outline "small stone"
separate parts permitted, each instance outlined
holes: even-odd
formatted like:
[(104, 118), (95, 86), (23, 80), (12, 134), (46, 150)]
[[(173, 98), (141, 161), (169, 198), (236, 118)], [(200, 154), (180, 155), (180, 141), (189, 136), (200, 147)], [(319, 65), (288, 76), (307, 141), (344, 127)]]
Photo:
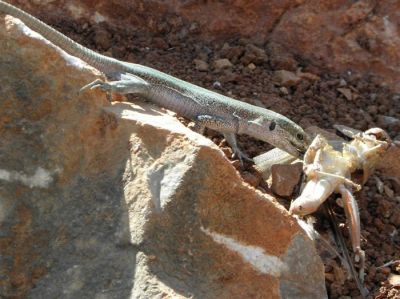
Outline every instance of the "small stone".
[(394, 196), (394, 191), (392, 189), (385, 185), (384, 188), (385, 193), (389, 198), (390, 196), (390, 198)]
[(282, 95), (288, 95), (289, 93), (288, 89), (285, 87), (283, 86), (279, 88), (280, 91)]
[(230, 68), (234, 65), (228, 60), (230, 59), (222, 58), (224, 59), (219, 59), (215, 60), (213, 65), (216, 70), (221, 70)]
[(268, 60), (265, 50), (258, 47), (252, 44), (246, 44), (245, 49), (244, 55), (240, 58), (240, 61), (245, 65), (252, 63), (256, 65), (260, 65)]
[(251, 70), (252, 70), (256, 69), (256, 65), (252, 63), (251, 63), (246, 67)]
[(194, 59), (193, 61), (195, 65), (195, 68), (200, 71), (208, 71), (209, 67), (208, 63), (203, 60), (199, 59)]
[(343, 87), (347, 85), (347, 83), (345, 79), (341, 78), (339, 84), (340, 87)]
[(94, 40), (95, 44), (99, 45), (103, 50), (107, 50), (111, 47), (112, 43), (111, 34), (107, 31), (103, 29), (97, 29), (95, 32)]
[(224, 153), (227, 158), (230, 159), (232, 156), (233, 152), (231, 148), (229, 147), (222, 147), (221, 149)]
[(238, 160), (233, 160), (232, 162), (231, 160), (231, 165), (236, 169), (240, 169), (241, 167), (241, 162)]
[(283, 86), (288, 87), (297, 85), (301, 80), (300, 76), (299, 78), (295, 73), (289, 71), (283, 70), (279, 70), (274, 72), (274, 76), (273, 77), (274, 81)]
[(377, 114), (378, 110), (378, 107), (375, 105), (370, 105), (369, 107), (368, 105), (367, 112), (372, 115), (373, 115)]
[(393, 203), (383, 198), (379, 200), (377, 211), (381, 217), (388, 218), (391, 216), (393, 211), (394, 211), (393, 207)]
[(298, 162), (293, 164), (287, 165), (273, 165), (271, 168), (272, 179), (271, 190), (276, 194), (283, 197), (288, 197), (292, 195), (295, 188), (298, 184), (300, 180), (302, 172), (302, 162)]
[(303, 79), (313, 82), (315, 81), (319, 81), (320, 79), (321, 78), (317, 75), (307, 72), (298, 72), (297, 75), (298, 76)]
[(227, 43), (225, 43), (222, 48), (220, 52), (220, 56), (224, 58), (228, 58), (233, 64), (236, 64), (239, 60), (239, 58), (243, 55), (244, 51), (244, 47), (242, 46), (232, 46), (232, 47)]
[(400, 211), (396, 209), (395, 211), (394, 209), (392, 216), (390, 218), (390, 223), (391, 223), (396, 226), (400, 226)]
[(256, 188), (260, 183), (261, 179), (261, 178), (249, 172), (245, 172), (241, 174), (243, 175), (242, 176), (245, 182), (246, 182), (250, 185)]
[(217, 81), (216, 81), (214, 82), (213, 82), (212, 86), (214, 87), (212, 88), (218, 89), (222, 89), (222, 85), (221, 82)]
[(338, 91), (343, 95), (344, 95), (346, 99), (350, 101), (351, 99), (352, 101), (352, 91), (350, 89), (346, 88), (337, 88), (337, 92)]

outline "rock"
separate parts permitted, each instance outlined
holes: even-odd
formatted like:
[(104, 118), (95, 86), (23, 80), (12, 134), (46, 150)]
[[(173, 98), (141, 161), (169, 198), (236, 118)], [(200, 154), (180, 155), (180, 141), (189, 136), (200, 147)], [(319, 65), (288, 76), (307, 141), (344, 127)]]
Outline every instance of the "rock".
[(351, 99), (352, 101), (352, 91), (348, 88), (337, 88), (337, 92), (338, 91), (343, 95), (344, 95), (346, 99), (350, 101)]
[(209, 67), (208, 63), (202, 60), (198, 59), (194, 59), (195, 68), (200, 71), (208, 71)]
[(0, 22), (0, 76), (2, 80), (0, 99), (0, 166), (1, 200), (0, 216), (1, 276), (0, 293), (12, 298), (156, 298), (160, 297), (183, 298), (327, 298), (324, 282), (324, 268), (312, 242), (294, 219), (272, 198), (245, 184), (219, 148), (208, 139), (188, 129), (167, 112), (150, 104), (109, 103), (104, 93), (96, 90), (76, 95), (82, 84), (100, 77), (100, 73), (34, 34), (14, 19), (7, 17), (7, 26)]
[(212, 87), (216, 89), (222, 89), (222, 85), (221, 82), (217, 81), (215, 81), (214, 83), (213, 81)]
[(273, 80), (282, 86), (288, 87), (296, 85), (301, 81), (301, 78), (299, 77), (294, 73), (289, 71), (284, 70), (280, 70), (274, 72)]
[(302, 168), (303, 164), (300, 162), (295, 163), (287, 165), (273, 165), (271, 169), (271, 174), (272, 178), (271, 189), (274, 193), (282, 197), (290, 197), (293, 193), (300, 180), (303, 169)]
[(276, 70), (283, 69), (290, 71), (296, 72), (299, 66), (298, 63), (292, 54), (288, 52), (286, 48), (272, 42), (269, 42), (267, 46), (268, 52), (269, 54), (273, 53), (269, 57), (269, 62), (272, 68)]
[(270, 43), (277, 44), (276, 50), (269, 55), (273, 57), (281, 55), (281, 49), (289, 49), (292, 54), (300, 56), (302, 60), (307, 61), (314, 65), (340, 73), (350, 70), (354, 73), (368, 74), (372, 73), (382, 82), (386, 83), (396, 90), (400, 90), (400, 68), (393, 69), (393, 65), (398, 65), (400, 54), (397, 50), (400, 45), (400, 37), (395, 30), (396, 11), (400, 9), (400, 2), (380, 2), (376, 5), (368, 1), (358, 1), (350, 4), (336, 0), (318, 2), (318, 9), (315, 11), (315, 2), (307, 2), (298, 7), (286, 11), (285, 16), (273, 30), (270, 37)]
[(253, 187), (257, 187), (260, 183), (261, 181), (261, 177), (259, 176), (257, 176), (249, 172), (244, 172), (242, 175), (243, 178), (245, 182), (246, 182)]
[(97, 29), (96, 30), (94, 36), (94, 42), (98, 45), (104, 50), (108, 50), (112, 45), (112, 38), (109, 32), (104, 29), (99, 28)]
[(255, 65), (260, 65), (263, 63), (268, 61), (268, 58), (264, 49), (262, 49), (252, 44), (247, 44), (245, 47), (245, 51), (243, 56), (240, 59), (243, 65), (250, 65), (248, 64), (252, 63)]
[(247, 68), (251, 70), (255, 70), (256, 69), (256, 65), (252, 63), (251, 63), (247, 65)]
[(234, 64), (236, 64), (239, 60), (239, 58), (243, 55), (244, 51), (244, 47), (240, 45), (238, 46), (231, 46), (227, 43), (224, 43), (224, 44), (220, 52), (221, 57), (227, 58), (228, 59)]
[(225, 69), (231, 68), (233, 66), (229, 59), (223, 58), (224, 59), (219, 59), (215, 60), (213, 64), (214, 68), (218, 71)]
[(303, 79), (313, 82), (315, 81), (319, 81), (320, 79), (320, 77), (319, 76), (308, 72), (303, 72), (300, 71), (296, 72), (296, 75)]

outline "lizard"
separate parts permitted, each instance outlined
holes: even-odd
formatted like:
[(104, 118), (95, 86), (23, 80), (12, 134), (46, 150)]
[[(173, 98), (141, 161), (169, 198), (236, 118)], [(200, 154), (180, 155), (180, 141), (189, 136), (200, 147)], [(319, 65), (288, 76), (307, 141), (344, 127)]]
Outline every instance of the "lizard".
[(83, 46), (26, 12), (6, 2), (0, 0), (0, 12), (10, 15), (19, 19), (29, 27), (66, 52), (82, 60), (100, 71), (106, 75), (107, 81), (98, 79), (82, 88), (81, 92), (91, 89), (98, 88), (108, 93), (115, 92), (121, 94), (133, 94), (174, 112), (195, 122), (194, 130), (202, 133), (206, 127), (221, 132), (232, 148), (234, 153), (240, 160), (249, 158), (239, 149), (236, 139), (236, 134), (245, 134), (268, 143), (296, 157), (303, 156), (310, 142), (309, 138), (305, 131), (298, 125), (285, 116), (270, 110), (243, 102), (206, 89), (144, 65), (127, 62), (103, 55)]

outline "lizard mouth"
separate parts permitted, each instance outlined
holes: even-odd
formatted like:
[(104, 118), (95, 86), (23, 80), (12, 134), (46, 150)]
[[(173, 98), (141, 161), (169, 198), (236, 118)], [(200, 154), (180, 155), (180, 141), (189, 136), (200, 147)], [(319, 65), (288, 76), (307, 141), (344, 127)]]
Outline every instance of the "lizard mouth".
[(301, 158), (303, 157), (306, 151), (307, 150), (301, 149), (296, 145), (292, 142), (290, 142), (291, 145), (295, 150), (298, 154), (297, 156)]

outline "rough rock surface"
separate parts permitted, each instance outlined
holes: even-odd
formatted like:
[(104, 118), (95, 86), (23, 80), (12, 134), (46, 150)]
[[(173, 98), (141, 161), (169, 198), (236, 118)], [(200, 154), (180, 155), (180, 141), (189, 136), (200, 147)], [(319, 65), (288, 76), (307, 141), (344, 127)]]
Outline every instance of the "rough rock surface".
[[(78, 19), (82, 17), (96, 23), (106, 21), (120, 27), (145, 27), (157, 34), (163, 35), (167, 34), (174, 39), (185, 39), (189, 36), (200, 35), (208, 39), (221, 39), (245, 37), (260, 45), (264, 45), (268, 50), (271, 63), (276, 69), (284, 69), (294, 71), (299, 67), (305, 67), (316, 71), (315, 66), (339, 72), (358, 72), (364, 75), (372, 74), (381, 77), (381, 81), (400, 92), (400, 51), (400, 40), (398, 16), (400, 5), (399, 1), (387, 1), (365, 0), (361, 1), (339, 0), (321, 0), (249, 1), (163, 1), (159, 0), (145, 1), (95, 1), (89, 0), (58, 1), (38, 0), (30, 2), (16, 0), (11, 2), (19, 4), (30, 11), (43, 12), (47, 20), (60, 23), (60, 17)], [(109, 36), (101, 39), (101, 45), (111, 45)]]
[(303, 163), (297, 161), (297, 163), (286, 165), (273, 165), (271, 169), (271, 190), (276, 194), (282, 197), (288, 197), (292, 195), (296, 187), (299, 184), (303, 169)]
[(209, 140), (191, 131), (165, 112), (148, 104), (108, 103), (104, 94), (95, 91), (78, 96), (75, 91), (100, 75), (96, 71), (44, 41), (40, 36), (29, 30), (13, 18), (2, 19), (0, 26), (0, 77), (2, 81), (0, 90), (0, 296), (22, 298), (150, 298), (158, 297), (190, 298), (326, 298), (323, 267), (311, 241), (293, 218), (270, 197), (262, 194), (243, 182), (219, 149)]

